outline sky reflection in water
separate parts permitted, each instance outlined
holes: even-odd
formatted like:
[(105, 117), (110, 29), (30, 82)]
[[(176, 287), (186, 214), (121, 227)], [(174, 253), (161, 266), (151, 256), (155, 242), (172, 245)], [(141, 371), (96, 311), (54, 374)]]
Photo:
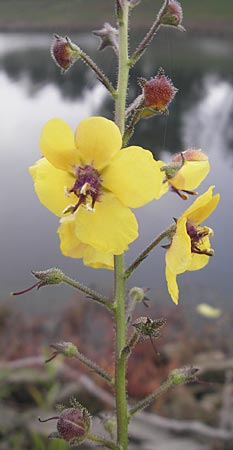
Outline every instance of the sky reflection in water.
[[(18, 44), (13, 48), (14, 38), (10, 35), (0, 37), (0, 97), (1, 131), (0, 135), (1, 161), (0, 193), (1, 215), (1, 299), (7, 298), (9, 291), (22, 288), (31, 284), (30, 270), (58, 266), (68, 274), (89, 285), (95, 285), (107, 293), (111, 287), (112, 273), (104, 270), (98, 271), (83, 267), (81, 261), (63, 257), (59, 251), (59, 244), (56, 232), (59, 220), (40, 204), (34, 192), (28, 168), (41, 155), (38, 144), (41, 130), (46, 121), (53, 117), (60, 117), (69, 123), (74, 129), (80, 120), (91, 115), (100, 114), (110, 116), (111, 103), (102, 86), (96, 85), (86, 69), (80, 69), (81, 84), (79, 97), (74, 100), (63, 93), (64, 83), (71, 84), (79, 72), (64, 81), (49, 62), (47, 78), (43, 79), (43, 73), (35, 83), (28, 67), (26, 71), (19, 53), (26, 49)], [(171, 158), (169, 151), (183, 150), (192, 147), (197, 148), (201, 147), (209, 156), (211, 164), (211, 172), (199, 189), (200, 194), (211, 184), (216, 184), (216, 191), (221, 193), (221, 201), (217, 210), (206, 224), (215, 230), (215, 236), (212, 241), (216, 254), (207, 267), (201, 271), (183, 274), (178, 278), (181, 292), (180, 301), (197, 303), (207, 301), (214, 305), (218, 305), (220, 299), (227, 308), (232, 310), (231, 294), (232, 288), (233, 248), (232, 229), (233, 216), (231, 194), (233, 190), (233, 154), (232, 149), (233, 133), (231, 125), (233, 110), (233, 88), (227, 72), (219, 73), (215, 70), (206, 68), (194, 78), (192, 73), (189, 80), (184, 80), (187, 86), (185, 98), (183, 98), (182, 79), (174, 66), (172, 76), (175, 85), (179, 83), (179, 99), (175, 101), (168, 119), (164, 118), (151, 119), (141, 123), (133, 141), (150, 149), (161, 158), (167, 161)], [(170, 192), (162, 199), (136, 211), (142, 235), (132, 246), (126, 258), (129, 262), (152, 240), (154, 236), (171, 223), (172, 218), (180, 215), (190, 202), (184, 202)], [(170, 301), (166, 288), (164, 273), (164, 249), (158, 248), (147, 259), (132, 278), (131, 285), (147, 286), (151, 288), (151, 298), (163, 299), (169, 306)], [(67, 299), (72, 294), (68, 288), (54, 288), (30, 294), (36, 304), (31, 308), (40, 310), (41, 306), (38, 302), (46, 299), (46, 303), (58, 296)], [(47, 49), (49, 41), (46, 36), (34, 39), (39, 49)], [(8, 52), (16, 52), (16, 62), (14, 68)], [(148, 60), (144, 60), (143, 71), (148, 72)], [(203, 51), (208, 54), (208, 46), (203, 44)], [(159, 133), (162, 144), (155, 142)], [(198, 48), (196, 54), (192, 54), (192, 58), (199, 58)], [(24, 298), (23, 303), (28, 306), (30, 301)], [(76, 88), (71, 85), (69, 92)]]

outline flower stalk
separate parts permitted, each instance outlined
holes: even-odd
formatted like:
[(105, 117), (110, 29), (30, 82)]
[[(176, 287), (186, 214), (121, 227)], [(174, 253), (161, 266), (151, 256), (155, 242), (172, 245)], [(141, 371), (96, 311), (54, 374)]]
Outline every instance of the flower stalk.
[(104, 380), (110, 385), (113, 386), (114, 384), (114, 379), (108, 374), (96, 363), (88, 358), (86, 355), (82, 354), (76, 346), (70, 342), (59, 342), (61, 343), (51, 344), (50, 347), (54, 350), (50, 358), (47, 359), (46, 362), (47, 363), (54, 359), (57, 355), (61, 354), (69, 358), (75, 358), (77, 359), (90, 369), (90, 370), (94, 372)]
[(161, 19), (166, 9), (169, 2), (169, 0), (164, 0), (164, 4), (158, 14), (156, 19), (152, 25), (150, 29), (138, 46), (137, 48), (131, 57), (129, 63), (130, 67), (133, 67), (136, 63), (139, 60), (146, 50), (157, 32), (160, 27), (162, 22)]
[(149, 406), (152, 402), (158, 398), (163, 394), (173, 387), (184, 384), (189, 382), (196, 381), (195, 375), (199, 369), (193, 367), (187, 366), (189, 367), (184, 367), (180, 369), (176, 369), (171, 372), (168, 377), (166, 381), (162, 383), (160, 387), (146, 397), (140, 401), (133, 407), (129, 410), (129, 421), (132, 419), (133, 415)]
[(162, 232), (144, 249), (133, 262), (126, 270), (125, 273), (125, 279), (128, 279), (136, 269), (143, 261), (154, 248), (164, 239), (168, 237), (172, 237), (176, 230), (176, 224), (172, 224), (171, 226)]
[(109, 449), (114, 450), (118, 450), (118, 446), (117, 446), (112, 442), (103, 438), (92, 433), (89, 433), (87, 436), (87, 440), (89, 440), (93, 442), (95, 442)]
[[(116, 404), (117, 426), (117, 439), (120, 450), (127, 450), (128, 446), (128, 423), (127, 419), (128, 415), (126, 384), (126, 359), (123, 354), (123, 350), (126, 344), (126, 324), (125, 301), (125, 288), (124, 265), (124, 254), (114, 257), (115, 297), (115, 324), (116, 334), (115, 357), (115, 388)], [(118, 13), (119, 33), (119, 51), (117, 97), (115, 103), (115, 122), (118, 126), (123, 137), (125, 129), (125, 118), (126, 100), (128, 84), (129, 69), (128, 60), (128, 25), (129, 7), (128, 2), (123, 2), (121, 8), (116, 9)]]
[(96, 75), (98, 79), (107, 89), (114, 99), (117, 95), (116, 91), (109, 80), (106, 76), (99, 68), (91, 58), (90, 56), (86, 54), (83, 50), (80, 49), (80, 57)]
[(90, 298), (101, 304), (111, 311), (112, 311), (113, 307), (112, 305), (107, 298), (103, 296), (95, 291), (65, 275), (64, 275), (62, 281), (67, 284), (74, 288), (79, 290), (84, 293)]

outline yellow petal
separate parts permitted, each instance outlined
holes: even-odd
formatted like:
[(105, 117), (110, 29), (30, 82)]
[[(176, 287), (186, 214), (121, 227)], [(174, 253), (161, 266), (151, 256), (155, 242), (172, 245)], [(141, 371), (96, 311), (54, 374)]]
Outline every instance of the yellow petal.
[(78, 157), (77, 150), (75, 146), (74, 134), (71, 128), (67, 123), (60, 119), (53, 119), (49, 121), (43, 128), (40, 140), (40, 147), (43, 154), (49, 162), (57, 168), (65, 170), (72, 171), (72, 166), (76, 163), (78, 163)]
[(166, 261), (166, 265), (172, 273), (176, 274), (180, 274), (186, 271), (191, 261), (191, 242), (190, 238), (187, 233), (186, 226), (186, 218), (182, 218), (177, 220), (177, 228), (170, 247), (166, 252), (166, 256), (165, 257)]
[(188, 271), (192, 271), (199, 270), (203, 268), (208, 264), (209, 260), (210, 257), (206, 255), (202, 254), (198, 254), (192, 253), (192, 256), (191, 261), (187, 269)]
[(119, 152), (108, 167), (102, 172), (103, 182), (103, 186), (114, 193), (125, 205), (135, 208), (142, 206), (155, 198), (159, 198), (162, 187), (162, 183), (164, 176), (161, 172), (158, 163), (155, 161), (151, 152), (143, 149), (140, 147), (133, 146), (124, 149)]
[(65, 187), (70, 188), (74, 183), (74, 179), (69, 173), (62, 170), (57, 169), (52, 165), (44, 158), (40, 158), (34, 165), (29, 168), (29, 171), (34, 181), (35, 190), (41, 203), (47, 208), (51, 211), (58, 216), (62, 217), (62, 212), (68, 205), (77, 203), (77, 197), (72, 193), (68, 198), (65, 194)]
[(100, 202), (96, 202), (95, 207), (95, 211), (90, 211), (83, 207), (79, 208), (76, 214), (76, 233), (79, 239), (83, 242), (102, 252), (109, 254), (120, 254), (129, 247), (127, 246), (138, 237), (138, 226), (137, 221), (133, 213), (116, 198), (110, 193), (104, 193), (100, 199)]
[(95, 268), (99, 268), (114, 269), (114, 260), (113, 255), (107, 254), (102, 253), (94, 249), (88, 245), (81, 242), (77, 237), (75, 233), (75, 221), (74, 216), (70, 216), (67, 218), (63, 218), (58, 229), (58, 233), (60, 238), (60, 248), (62, 253), (66, 256), (74, 258), (83, 258), (83, 263), (88, 266)]
[(73, 216), (69, 216), (68, 218), (64, 218), (60, 220), (60, 225), (57, 231), (60, 239), (60, 248), (63, 255), (68, 256), (74, 258), (82, 258), (84, 254), (86, 248), (86, 244), (82, 243), (75, 234), (75, 222)]
[(178, 304), (179, 294), (179, 290), (178, 285), (176, 279), (176, 274), (172, 273), (169, 269), (167, 265), (166, 266), (166, 276), (168, 291), (173, 301), (176, 305)]
[(122, 138), (118, 127), (111, 121), (102, 117), (91, 117), (80, 122), (77, 128), (75, 135), (76, 145), (83, 164), (89, 164), (93, 163), (96, 169), (100, 170), (107, 165), (112, 157), (120, 150), (122, 143)]
[(208, 318), (218, 318), (221, 316), (222, 312), (221, 310), (210, 305), (204, 303), (202, 304), (197, 305), (196, 309), (198, 313)]
[[(166, 172), (162, 171), (163, 178), (162, 178), (163, 180), (160, 192), (160, 196), (159, 198), (163, 195), (168, 192), (169, 186), (168, 182), (166, 181), (164, 180), (166, 180), (165, 173)], [(162, 169), (160, 168), (166, 165), (166, 163), (164, 161), (160, 160), (158, 160), (157, 163), (160, 169)]]
[(205, 178), (210, 170), (210, 166), (208, 160), (203, 161), (186, 161), (182, 167), (173, 178), (169, 180), (169, 183), (177, 189), (180, 190), (193, 190), (197, 188)]
[(106, 254), (95, 249), (90, 246), (86, 245), (86, 250), (84, 256), (83, 261), (85, 265), (90, 266), (94, 268), (103, 268), (113, 270), (114, 268), (114, 259), (113, 255), (109, 254)]
[(219, 193), (212, 197), (212, 192), (215, 186), (211, 186), (206, 192), (198, 197), (193, 203), (184, 213), (181, 217), (186, 217), (192, 222), (195, 224), (199, 224), (203, 222), (215, 209), (218, 203), (220, 198), (220, 197)]

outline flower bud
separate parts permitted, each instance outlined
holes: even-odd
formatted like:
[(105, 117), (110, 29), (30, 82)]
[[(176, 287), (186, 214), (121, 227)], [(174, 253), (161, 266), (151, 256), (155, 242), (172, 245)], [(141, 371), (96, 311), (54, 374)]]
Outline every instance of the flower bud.
[(130, 289), (129, 293), (129, 297), (132, 302), (142, 302), (144, 300), (145, 296), (145, 290), (142, 288), (138, 287), (134, 287)]
[(42, 287), (47, 285), (51, 285), (60, 284), (63, 280), (64, 275), (62, 271), (60, 269), (56, 268), (52, 268), (44, 271), (32, 271), (32, 273), (39, 281), (37, 288), (38, 289)]
[(174, 0), (169, 0), (169, 1), (160, 19), (162, 25), (168, 25), (177, 27), (182, 31), (186, 30), (181, 25), (183, 18), (183, 12), (181, 4), (178, 1)]
[(177, 91), (172, 82), (164, 73), (163, 69), (160, 68), (156, 76), (150, 80), (145, 82), (144, 87), (144, 104), (145, 108), (150, 108), (157, 111), (164, 112), (174, 97)]
[(102, 29), (93, 31), (93, 34), (97, 36), (101, 39), (101, 42), (99, 47), (98, 50), (102, 50), (109, 46), (113, 48), (116, 51), (118, 51), (118, 46), (119, 48), (118, 41), (118, 37), (119, 33), (117, 29), (113, 27), (108, 23), (104, 23)]
[(60, 437), (69, 442), (74, 442), (81, 443), (87, 436), (88, 432), (90, 428), (90, 417), (88, 413), (85, 413), (85, 409), (80, 410), (75, 408), (68, 408), (63, 411), (60, 415), (57, 424), (57, 429)]
[(83, 442), (88, 436), (91, 424), (91, 418), (89, 413), (87, 409), (75, 402), (75, 406), (65, 409), (61, 412), (59, 416), (56, 416), (43, 420), (39, 418), (39, 422), (46, 422), (52, 420), (57, 420), (57, 432), (52, 433), (49, 437), (54, 437), (66, 440), (71, 445), (77, 445)]
[(38, 281), (31, 286), (27, 288), (22, 290), (23, 291), (12, 292), (12, 295), (20, 295), (28, 292), (35, 288), (39, 289), (44, 286), (50, 285), (59, 284), (63, 281), (64, 274), (63, 273), (60, 269), (54, 268), (53, 268), (43, 271), (31, 271), (31, 273), (36, 277)]
[(61, 72), (63, 73), (67, 71), (79, 58), (81, 54), (81, 51), (79, 47), (72, 43), (70, 39), (67, 37), (62, 37), (58, 35), (54, 35), (54, 39), (51, 46), (51, 55), (56, 64), (61, 68)]
[(195, 377), (194, 376), (198, 371), (199, 369), (189, 366), (188, 367), (184, 367), (180, 369), (176, 369), (171, 372), (168, 379), (171, 385), (178, 385), (186, 383), (191, 381), (195, 381)]
[(132, 324), (140, 334), (143, 337), (151, 337), (155, 338), (160, 336), (160, 334), (158, 330), (166, 323), (166, 319), (162, 318), (155, 320), (153, 320), (148, 317), (140, 317)]
[(78, 355), (78, 350), (77, 348), (73, 343), (69, 342), (64, 342), (63, 340), (63, 342), (52, 344), (50, 344), (50, 347), (54, 350), (52, 354), (45, 362), (47, 363), (51, 361), (56, 358), (60, 354), (65, 356), (69, 358), (72, 358)]

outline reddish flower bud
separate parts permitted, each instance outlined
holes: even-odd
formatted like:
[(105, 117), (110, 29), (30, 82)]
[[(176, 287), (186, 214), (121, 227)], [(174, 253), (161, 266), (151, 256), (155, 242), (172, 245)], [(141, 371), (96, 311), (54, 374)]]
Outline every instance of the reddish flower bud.
[(164, 73), (163, 69), (159, 69), (158, 74), (154, 78), (150, 80), (145, 82), (144, 87), (144, 103), (145, 107), (147, 107), (159, 110), (164, 111), (170, 103), (174, 97), (177, 91), (172, 82)]
[(60, 67), (63, 73), (69, 69), (79, 58), (81, 53), (81, 51), (79, 47), (72, 43), (68, 37), (64, 38), (58, 35), (54, 35), (54, 41), (52, 42), (51, 49), (51, 55), (56, 64)]
[(48, 422), (46, 421), (57, 419), (57, 432), (52, 433), (49, 437), (54, 437), (58, 438), (63, 439), (68, 442), (72, 445), (75, 444), (77, 445), (84, 441), (88, 436), (91, 424), (91, 420), (90, 415), (87, 410), (80, 405), (75, 406), (70, 408), (65, 409), (61, 412), (59, 416), (55, 416), (48, 419), (43, 420), (39, 418), (39, 422)]
[(73, 408), (68, 408), (63, 411), (60, 416), (57, 423), (57, 429), (60, 437), (69, 442), (75, 439), (83, 440), (86, 436), (88, 430), (89, 432), (90, 420), (87, 421), (82, 410), (77, 409)]
[(164, 25), (168, 25), (178, 27), (183, 31), (184, 31), (184, 29), (181, 25), (183, 18), (183, 12), (181, 4), (178, 1), (174, 0), (169, 0), (168, 4), (165, 10), (160, 19), (162, 24)]

